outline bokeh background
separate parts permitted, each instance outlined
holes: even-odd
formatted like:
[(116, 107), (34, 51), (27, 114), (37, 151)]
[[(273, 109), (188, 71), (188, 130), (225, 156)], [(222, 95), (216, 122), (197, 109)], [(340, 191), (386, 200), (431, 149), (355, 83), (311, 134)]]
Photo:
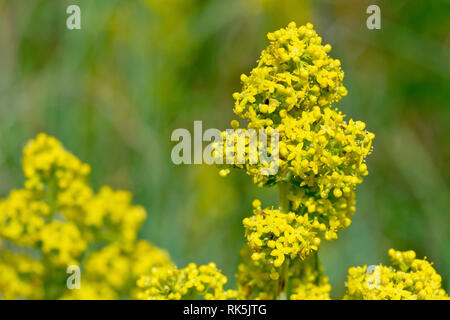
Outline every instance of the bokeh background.
[[(338, 240), (323, 245), (321, 252), (324, 266), (333, 286), (332, 297), (339, 298), (343, 293), (347, 268), (353, 265), (387, 263), (387, 249), (415, 249), (419, 256), (429, 256), (443, 277), (446, 289), (450, 275), (450, 170), (450, 89), (450, 2), (446, 0), (424, 1), (411, 0), (385, 1), (225, 0), (30, 0), (24, 1), (0, 0), (0, 197), (6, 197), (9, 191), (22, 185), (21, 154), (23, 145), (41, 131), (58, 137), (75, 155), (92, 165), (92, 184), (97, 188), (104, 184), (134, 192), (135, 202), (147, 208), (148, 216), (139, 235), (168, 250), (180, 268), (192, 261), (199, 263), (215, 261), (229, 278), (232, 287), (239, 258), (238, 251), (244, 242), (242, 219), (251, 214), (251, 200), (259, 197), (265, 206), (276, 205), (277, 190), (257, 188), (243, 172), (234, 172), (226, 178), (219, 177), (216, 167), (203, 165), (177, 166), (171, 162), (170, 152), (175, 143), (170, 141), (171, 132), (177, 128), (193, 129), (193, 120), (203, 120), (203, 127), (225, 129), (233, 118), (231, 93), (240, 89), (239, 75), (250, 71), (267, 43), (266, 34), (296, 20), (298, 25), (311, 21), (325, 42), (333, 45), (332, 56), (341, 60), (346, 74), (344, 82), (350, 93), (338, 105), (350, 118), (365, 121), (369, 130), (376, 134), (373, 153), (368, 160), (370, 174), (357, 190), (357, 211), (350, 228), (341, 233)], [(72, 3), (81, 7), (82, 30), (66, 29), (66, 9)], [(381, 30), (368, 30), (366, 9), (372, 3), (381, 7)]]

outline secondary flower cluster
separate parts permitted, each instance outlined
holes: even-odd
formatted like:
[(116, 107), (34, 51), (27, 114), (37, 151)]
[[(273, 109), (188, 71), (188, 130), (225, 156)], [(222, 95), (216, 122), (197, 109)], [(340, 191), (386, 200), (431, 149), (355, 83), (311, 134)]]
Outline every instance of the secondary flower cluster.
[(32, 299), (37, 299), (43, 297), (44, 295), (43, 281), (44, 267), (41, 262), (31, 258), (27, 255), (23, 254), (15, 254), (9, 251), (0, 251), (0, 298), (8, 300), (15, 299), (22, 297), (26, 297)]
[(322, 40), (313, 29), (313, 25), (309, 23), (298, 28), (292, 21), (287, 28), (278, 30), (267, 35), (271, 43), (262, 53), (257, 65), (248, 76), (244, 74), (240, 76), (243, 84), (242, 91), (234, 93), (233, 97), (236, 101), (234, 110), (236, 114), (245, 119), (249, 119), (253, 127), (260, 127), (264, 125), (270, 125), (279, 119), (279, 112), (283, 110), (295, 117), (302, 111), (308, 110), (315, 106), (324, 107), (340, 101), (342, 97), (348, 93), (342, 83), (344, 74), (340, 67), (340, 61), (327, 56), (331, 49), (330, 44), (322, 45)]
[[(111, 299), (133, 296), (135, 282), (139, 275), (152, 267), (172, 265), (168, 254), (145, 241), (136, 241), (137, 232), (146, 215), (143, 207), (131, 205), (131, 194), (125, 191), (114, 191), (108, 187), (102, 187), (97, 194), (91, 189), (88, 183), (90, 167), (65, 150), (61, 143), (54, 138), (41, 133), (24, 148), (23, 167), (26, 180), (23, 189), (12, 191), (7, 199), (0, 200), (0, 239), (3, 239), (0, 248), (0, 297), (9, 299), (18, 298), (50, 298)], [(81, 266), (81, 290), (68, 290), (65, 285), (67, 277), (66, 268), (70, 265)]]
[[(271, 43), (262, 53), (258, 64), (251, 72), (249, 76), (243, 75), (241, 79), (243, 83), (242, 91), (232, 94), (236, 101), (234, 110), (237, 115), (248, 122), (246, 128), (240, 128), (241, 136), (245, 136), (246, 131), (254, 128), (266, 130), (268, 136), (277, 131), (279, 138), (278, 146), (268, 143), (268, 153), (272, 155), (277, 147), (279, 155), (279, 171), (272, 175), (262, 174), (262, 169), (271, 165), (263, 161), (255, 163), (236, 163), (232, 166), (244, 169), (259, 186), (279, 184), (286, 184), (284, 196), (289, 203), (284, 208), (285, 213), (290, 211), (304, 218), (304, 229), (311, 230), (310, 225), (315, 224), (315, 231), (320, 239), (332, 240), (337, 238), (337, 233), (350, 225), (352, 216), (355, 211), (355, 188), (368, 173), (365, 157), (371, 152), (374, 134), (366, 131), (364, 122), (351, 120), (345, 121), (344, 116), (339, 110), (332, 107), (332, 103), (339, 101), (346, 91), (342, 83), (343, 75), (339, 61), (329, 57), (331, 46), (321, 44), (322, 40), (313, 29), (311, 24), (297, 28), (293, 22), (286, 28), (267, 35)], [(250, 139), (245, 137), (246, 153), (248, 155)], [(239, 123), (233, 119), (232, 124), (233, 128), (239, 128)], [(228, 168), (221, 171), (224, 175), (228, 172)]]
[(435, 270), (430, 262), (425, 259), (416, 259), (416, 253), (412, 250), (403, 252), (390, 249), (389, 254), (392, 266), (387, 266), (379, 265), (371, 272), (367, 273), (367, 266), (350, 268), (348, 272), (347, 288), (347, 292), (344, 299), (385, 300), (427, 300), (450, 299), (441, 285), (442, 278)]
[(153, 268), (148, 276), (142, 276), (136, 284), (142, 289), (137, 298), (149, 300), (163, 300), (168, 299), (172, 300), (189, 299), (195, 299), (202, 297), (208, 300), (212, 300), (232, 298), (236, 297), (236, 292), (232, 290), (224, 291), (223, 286), (227, 281), (227, 278), (217, 269), (214, 263), (198, 266), (192, 262), (188, 266), (182, 269), (178, 269), (175, 267), (157, 268)]
[(258, 206), (254, 211), (254, 215), (249, 218), (245, 218), (243, 222), (245, 229), (245, 233), (248, 244), (253, 253), (250, 257), (254, 260), (261, 260), (276, 267), (280, 267), (284, 262), (286, 258), (294, 259), (298, 258), (303, 259), (310, 254), (313, 250), (317, 251), (320, 243), (320, 239), (315, 231), (315, 228), (319, 229), (322, 225), (315, 220), (315, 224), (310, 222), (306, 213), (305, 216), (297, 215), (293, 212), (283, 213), (275, 209), (267, 209), (263, 210)]

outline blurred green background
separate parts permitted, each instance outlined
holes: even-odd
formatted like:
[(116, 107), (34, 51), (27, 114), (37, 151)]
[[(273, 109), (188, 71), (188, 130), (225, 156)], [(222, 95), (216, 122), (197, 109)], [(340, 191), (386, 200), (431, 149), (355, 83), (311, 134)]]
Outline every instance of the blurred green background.
[[(366, 122), (368, 129), (376, 134), (373, 153), (368, 160), (370, 174), (357, 190), (357, 212), (350, 227), (336, 241), (322, 245), (321, 258), (333, 285), (333, 296), (338, 299), (343, 293), (347, 268), (353, 265), (387, 263), (387, 249), (415, 249), (419, 256), (429, 256), (443, 277), (446, 288), (450, 274), (449, 163), (450, 157), (450, 80), (450, 1), (401, 1), (207, 0), (94, 0), (0, 0), (0, 197), (6, 196), (11, 189), (20, 187), (23, 181), (20, 159), (23, 145), (41, 131), (58, 137), (75, 155), (92, 165), (92, 183), (96, 189), (104, 184), (133, 191), (135, 202), (146, 206), (148, 217), (141, 231), (141, 236), (168, 250), (180, 268), (190, 261), (200, 263), (215, 261), (230, 279), (232, 285), (239, 260), (238, 251), (244, 242), (241, 220), (251, 214), (251, 199), (260, 198), (265, 206), (276, 205), (277, 193), (276, 189), (258, 189), (243, 172), (236, 171), (226, 178), (219, 177), (216, 167), (203, 165), (177, 166), (170, 161), (171, 133), (176, 128), (193, 129), (193, 120), (203, 120), (203, 128), (226, 129), (233, 118), (231, 93), (240, 89), (239, 76), (253, 68), (262, 49), (267, 45), (266, 34), (296, 20), (298, 25), (311, 21), (325, 42), (333, 45), (332, 56), (341, 60), (346, 74), (344, 82), (350, 93), (338, 105), (349, 117)], [(72, 3), (81, 7), (82, 30), (66, 29), (66, 9)], [(368, 30), (366, 9), (372, 3), (381, 7), (381, 30)]]

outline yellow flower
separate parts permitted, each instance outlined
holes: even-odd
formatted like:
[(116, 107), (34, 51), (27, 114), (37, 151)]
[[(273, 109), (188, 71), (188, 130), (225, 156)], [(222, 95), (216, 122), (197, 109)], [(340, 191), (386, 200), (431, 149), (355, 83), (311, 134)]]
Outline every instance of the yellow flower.
[(8, 198), (0, 200), (0, 237), (16, 243), (19, 245), (34, 246), (40, 239), (40, 232), (45, 224), (45, 220), (49, 215), (51, 210), (48, 202), (36, 200), (32, 192), (25, 190), (15, 190), (10, 193)]
[(269, 118), (276, 122), (280, 111), (285, 110), (291, 115), (295, 117), (303, 111), (308, 111), (315, 106), (323, 107), (340, 101), (342, 97), (348, 93), (342, 83), (344, 74), (340, 67), (340, 61), (332, 58), (328, 54), (331, 49), (330, 45), (322, 45), (322, 38), (317, 35), (311, 23), (297, 28), (295, 23), (290, 23), (288, 27), (267, 34), (267, 38), (271, 41), (269, 46), (263, 51), (256, 67), (248, 75), (241, 75), (243, 86), (242, 91), (234, 93), (233, 97), (236, 101), (234, 111), (240, 117), (251, 120), (254, 125), (265, 123), (255, 121), (261, 114), (262, 118)]
[[(344, 75), (339, 61), (330, 57), (331, 46), (322, 42), (310, 23), (300, 27), (291, 22), (287, 27), (267, 34), (270, 43), (249, 75), (241, 74), (242, 90), (233, 94), (235, 115), (248, 122), (245, 126), (233, 132), (222, 132), (223, 138), (237, 141), (233, 150), (229, 150), (226, 143), (221, 144), (215, 156), (226, 160), (220, 171), (238, 168), (246, 171), (259, 187), (278, 185), (280, 197), (279, 207), (262, 209), (259, 200), (253, 202), (254, 214), (243, 221), (247, 243), (238, 273), (239, 297), (267, 299), (286, 298), (300, 299), (315, 298), (328, 299), (330, 289), (327, 278), (320, 276), (320, 281), (307, 281), (307, 274), (318, 276), (322, 272), (316, 268), (310, 268), (309, 260), (316, 255), (322, 240), (336, 240), (339, 232), (347, 228), (355, 211), (355, 188), (368, 173), (365, 157), (371, 153), (374, 134), (367, 131), (364, 122), (345, 119), (345, 115), (332, 105), (348, 93), (342, 83)], [(271, 141), (257, 141), (257, 161), (250, 161), (250, 138), (253, 129), (265, 129), (268, 136), (278, 133), (278, 146)], [(261, 159), (261, 147), (266, 147), (270, 155), (279, 154), (278, 171), (270, 176), (266, 174), (271, 164)], [(296, 283), (295, 289), (290, 297), (285, 284), (286, 277)], [(239, 140), (245, 147), (244, 162), (238, 160), (238, 152)], [(304, 270), (303, 277), (295, 277), (299, 269)], [(238, 128), (235, 120), (232, 128)]]
[(78, 228), (71, 222), (52, 221), (42, 228), (40, 237), (42, 242), (42, 248), (41, 246), (42, 253), (48, 257), (54, 264), (65, 266), (76, 264), (80, 255), (86, 250), (87, 244), (84, 240)]
[(44, 294), (43, 281), (42, 277), (44, 273), (44, 267), (41, 262), (30, 257), (24, 254), (15, 254), (9, 251), (5, 250), (0, 252), (0, 298), (8, 300), (15, 299), (25, 299), (23, 298), (39, 299)]
[(435, 300), (442, 299), (446, 300), (450, 299), (446, 292), (441, 286), (442, 277), (435, 270), (430, 262), (425, 259), (416, 259), (416, 254), (413, 250), (403, 252), (390, 249), (388, 252), (391, 260), (392, 266), (385, 266), (381, 265), (377, 266), (372, 270), (368, 270), (367, 266), (350, 268), (348, 272), (348, 278), (346, 283), (347, 291), (344, 299), (385, 300)]
[(303, 268), (302, 275), (300, 278), (293, 281), (293, 293), (290, 297), (291, 300), (329, 300), (330, 298), (331, 285), (328, 282), (328, 277), (324, 276), (322, 268), (318, 268), (318, 271), (312, 264), (306, 264)]
[[(12, 191), (8, 198), (0, 200), (0, 238), (5, 240), (11, 250), (23, 250), (31, 255), (14, 255), (10, 250), (0, 248), (0, 297), (8, 299), (22, 298), (45, 299), (110, 299), (135, 297), (137, 293), (135, 283), (139, 276), (155, 267), (171, 267), (172, 263), (167, 253), (143, 240), (137, 241), (137, 233), (146, 215), (145, 211), (142, 207), (133, 205), (131, 193), (124, 191), (115, 191), (108, 187), (102, 187), (98, 193), (94, 192), (88, 184), (90, 170), (89, 166), (64, 149), (61, 143), (54, 138), (40, 133), (37, 138), (29, 142), (24, 150), (23, 166), (26, 179), (24, 189)], [(69, 276), (65, 269), (70, 265), (81, 266), (81, 289), (69, 290), (66, 286), (65, 280)]]
[(194, 299), (202, 297), (208, 300), (215, 299), (225, 299), (235, 297), (236, 293), (231, 290), (224, 290), (223, 285), (227, 283), (227, 278), (217, 269), (214, 263), (198, 266), (191, 262), (188, 266), (182, 269), (178, 269), (174, 266), (170, 267), (156, 267), (152, 269), (150, 274), (140, 278), (136, 284), (142, 289), (137, 298), (149, 300), (167, 300)]
[(304, 260), (287, 258), (287, 262), (280, 268), (276, 267), (268, 260), (263, 258), (256, 261), (251, 259), (250, 255), (252, 251), (248, 246), (244, 246), (241, 251), (242, 262), (238, 267), (238, 275), (237, 273), (238, 285), (237, 298), (246, 300), (251, 299), (281, 299), (304, 300), (308, 299), (319, 300), (331, 299), (329, 295), (331, 287), (321, 267), (318, 258), (315, 254), (308, 256)]

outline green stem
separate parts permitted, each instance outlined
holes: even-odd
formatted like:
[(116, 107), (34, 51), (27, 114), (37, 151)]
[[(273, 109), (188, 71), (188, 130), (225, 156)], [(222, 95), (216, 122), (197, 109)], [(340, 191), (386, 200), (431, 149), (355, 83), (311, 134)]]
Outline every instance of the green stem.
[[(290, 295), (291, 288), (290, 273), (290, 259), (288, 258), (284, 263), (280, 271), (280, 276), (279, 278), (277, 299), (284, 300), (289, 299)], [(286, 213), (290, 211), (290, 202), (287, 196), (289, 191), (288, 184), (284, 182), (280, 182), (278, 185), (279, 191), (279, 208), (280, 212)]]
[(280, 212), (282, 212), (286, 213), (290, 211), (290, 203), (288, 198), (287, 197), (289, 191), (288, 184), (284, 182), (280, 182), (278, 185), (279, 191), (279, 208)]
[(277, 299), (280, 300), (286, 300), (289, 298), (287, 290), (287, 286), (289, 279), (289, 261), (285, 261), (281, 268), (279, 272), (280, 274), (278, 282), (278, 286)]
[(287, 266), (285, 274), (285, 285), (286, 299), (289, 300), (292, 293), (292, 283), (290, 275), (290, 267), (291, 261), (290, 259), (286, 262), (287, 264)]

